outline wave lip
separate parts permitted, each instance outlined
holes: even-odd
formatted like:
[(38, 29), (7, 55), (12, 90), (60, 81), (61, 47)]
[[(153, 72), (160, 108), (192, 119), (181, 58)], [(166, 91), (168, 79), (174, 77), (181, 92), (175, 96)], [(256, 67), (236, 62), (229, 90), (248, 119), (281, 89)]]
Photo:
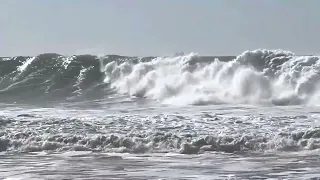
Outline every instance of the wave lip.
[(115, 55), (109, 55), (101, 57), (90, 55), (64, 56), (57, 54), (42, 54), (35, 57), (24, 57), (0, 58), (0, 96), (3, 102), (29, 101), (66, 100), (102, 99), (112, 96), (127, 96), (157, 100), (164, 104), (179, 105), (188, 105), (229, 104), (233, 103), (283, 105), (318, 104), (319, 100), (319, 56), (297, 56), (291, 51), (258, 49), (251, 51), (246, 51), (237, 56), (218, 56), (206, 57), (193, 53), (168, 57), (131, 57)]

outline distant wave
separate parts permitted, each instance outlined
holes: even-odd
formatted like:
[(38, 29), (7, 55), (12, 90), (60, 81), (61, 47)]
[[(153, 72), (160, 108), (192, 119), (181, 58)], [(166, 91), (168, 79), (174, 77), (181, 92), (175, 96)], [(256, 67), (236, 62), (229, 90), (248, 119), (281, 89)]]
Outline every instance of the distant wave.
[(180, 54), (170, 57), (130, 57), (115, 55), (110, 55), (102, 57), (91, 55), (64, 56), (57, 54), (42, 54), (35, 57), (13, 57), (0, 59), (0, 94), (1, 102), (22, 101), (42, 101), (82, 99), (101, 99), (112, 96), (127, 96), (157, 100), (163, 103), (175, 105), (200, 105), (229, 103), (269, 104), (280, 105), (315, 104), (319, 101), (320, 60), (318, 56), (295, 56), (292, 52), (280, 50), (272, 50), (259, 49), (251, 51), (246, 51), (237, 56), (205, 57), (192, 53), (185, 55)]

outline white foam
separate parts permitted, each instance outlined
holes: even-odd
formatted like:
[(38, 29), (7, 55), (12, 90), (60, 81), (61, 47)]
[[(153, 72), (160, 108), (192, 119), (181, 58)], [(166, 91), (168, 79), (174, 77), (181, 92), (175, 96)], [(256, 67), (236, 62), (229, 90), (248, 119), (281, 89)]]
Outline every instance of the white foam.
[(192, 53), (184, 56), (168, 57), (158, 57), (149, 62), (142, 62), (135, 64), (129, 62), (118, 64), (114, 61), (105, 66), (104, 71), (106, 75), (105, 82), (111, 83), (113, 87), (117, 89), (119, 93), (128, 94), (132, 96), (145, 97), (161, 101), (163, 103), (175, 105), (199, 104), (244, 103), (254, 104), (267, 102), (279, 105), (304, 104), (310, 103), (314, 104), (319, 102), (320, 93), (317, 91), (320, 69), (320, 64), (319, 57), (309, 56), (303, 56), (299, 57), (290, 52), (279, 50), (267, 50), (259, 49), (258, 50), (242, 52), (234, 61), (224, 62), (217, 60), (210, 63), (203, 63), (197, 62), (198, 54)]
[(17, 70), (20, 72), (22, 72), (37, 58), (33, 57), (28, 59), (27, 59), (22, 65), (17, 68)]

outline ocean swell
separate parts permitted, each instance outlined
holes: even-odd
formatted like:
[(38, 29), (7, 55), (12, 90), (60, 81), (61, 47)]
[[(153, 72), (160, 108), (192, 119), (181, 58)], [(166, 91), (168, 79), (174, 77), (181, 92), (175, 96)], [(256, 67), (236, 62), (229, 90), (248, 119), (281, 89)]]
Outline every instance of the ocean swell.
[(319, 99), (319, 74), (320, 62), (318, 56), (296, 56), (291, 52), (280, 50), (272, 50), (259, 49), (251, 51), (246, 51), (235, 57), (204, 57), (194, 53), (169, 57), (130, 57), (111, 55), (100, 57), (91, 55), (64, 56), (57, 54), (42, 54), (35, 57), (22, 57), (0, 58), (0, 97), (2, 102), (67, 100), (104, 99), (111, 96), (126, 96), (160, 101), (161, 103), (175, 105), (199, 105), (231, 103), (283, 105), (317, 104)]

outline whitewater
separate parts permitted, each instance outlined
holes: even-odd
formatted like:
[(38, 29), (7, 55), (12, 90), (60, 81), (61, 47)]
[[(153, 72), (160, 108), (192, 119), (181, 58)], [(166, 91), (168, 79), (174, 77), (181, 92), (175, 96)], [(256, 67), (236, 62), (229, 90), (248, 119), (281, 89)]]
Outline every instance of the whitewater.
[(237, 56), (202, 56), (196, 53), (162, 57), (131, 57), (116, 55), (78, 55), (68, 56), (51, 53), (43, 54), (33, 57), (21, 56), (0, 58), (0, 179), (320, 179), (320, 108), (320, 57), (295, 55), (292, 51), (257, 49), (244, 52)]

